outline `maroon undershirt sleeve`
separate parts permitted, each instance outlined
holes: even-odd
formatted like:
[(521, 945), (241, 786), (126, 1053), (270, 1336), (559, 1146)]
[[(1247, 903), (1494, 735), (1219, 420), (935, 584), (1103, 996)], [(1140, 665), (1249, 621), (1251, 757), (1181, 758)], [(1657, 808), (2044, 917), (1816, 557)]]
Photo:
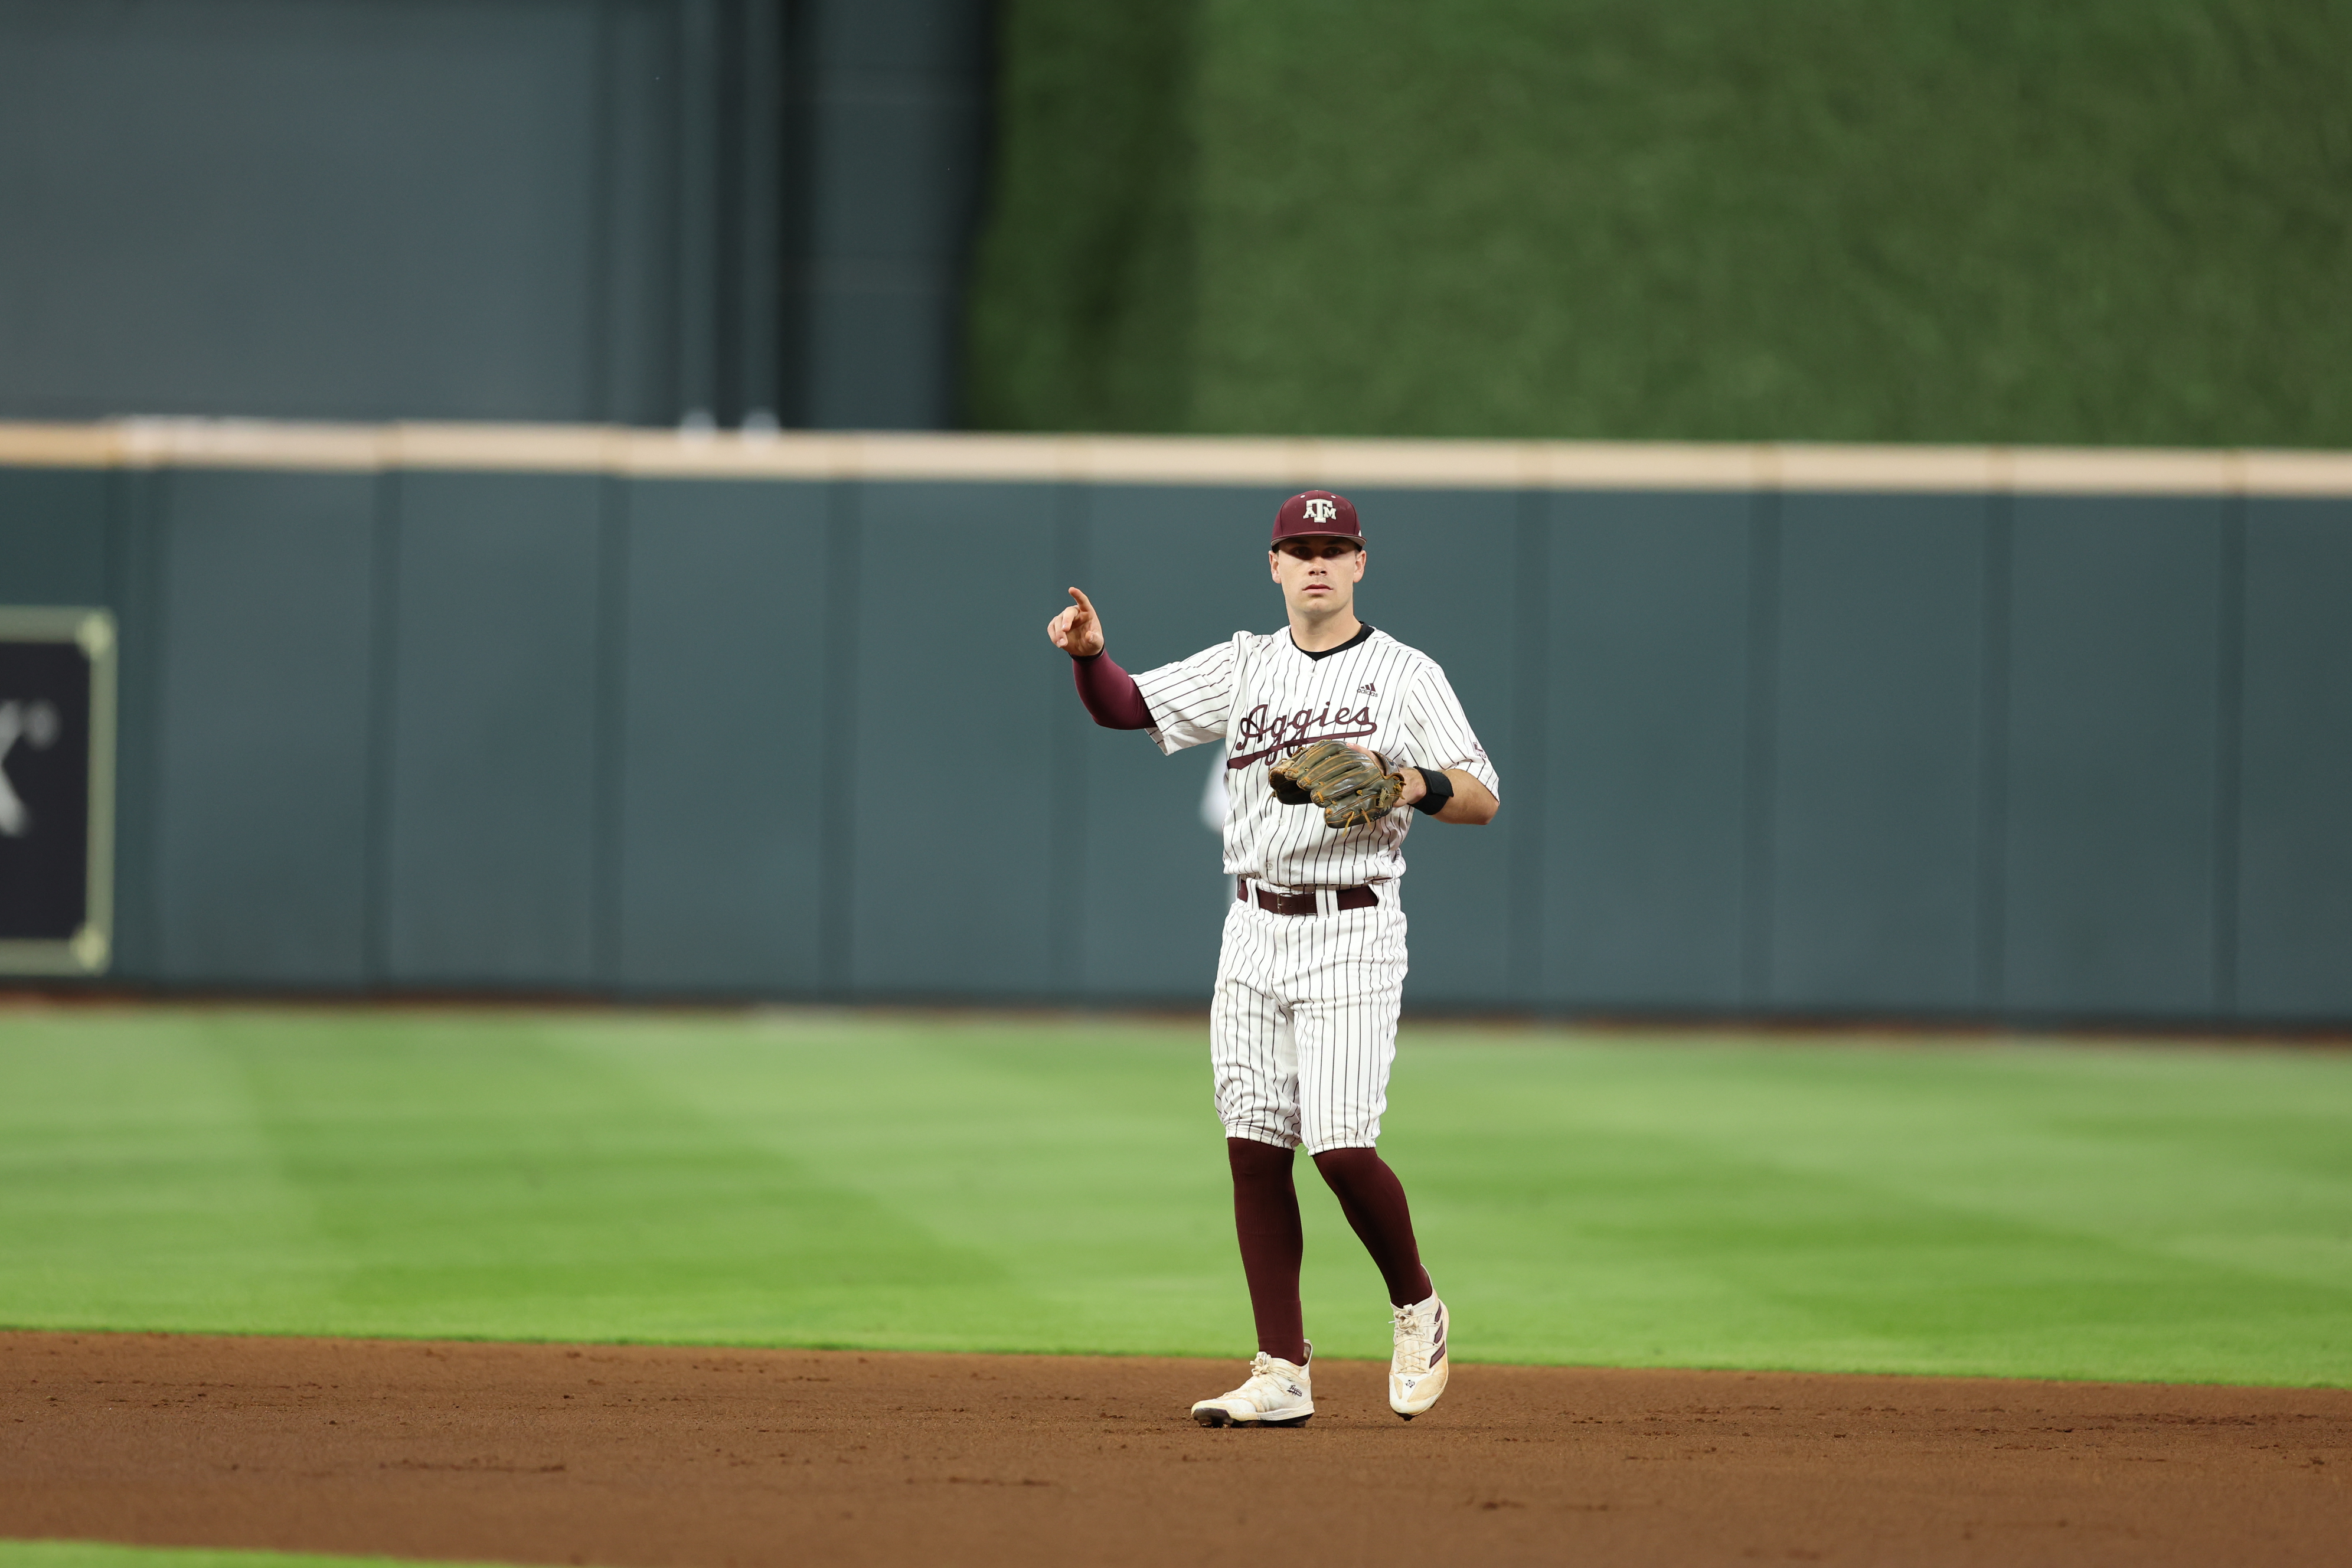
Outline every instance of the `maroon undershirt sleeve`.
[(1150, 710), (1134, 679), (1104, 653), (1073, 658), (1074, 678), (1082, 700), (1097, 725), (1117, 730), (1143, 730), (1152, 726)]

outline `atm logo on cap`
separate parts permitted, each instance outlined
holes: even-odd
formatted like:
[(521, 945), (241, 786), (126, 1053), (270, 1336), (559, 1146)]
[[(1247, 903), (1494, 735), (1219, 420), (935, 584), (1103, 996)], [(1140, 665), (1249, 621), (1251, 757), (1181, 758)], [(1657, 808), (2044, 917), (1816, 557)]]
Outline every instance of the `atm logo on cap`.
[(1305, 504), (1305, 515), (1308, 521), (1318, 522), (1329, 522), (1335, 521), (1337, 515), (1336, 503), (1330, 499), (1315, 498), (1307, 500)]

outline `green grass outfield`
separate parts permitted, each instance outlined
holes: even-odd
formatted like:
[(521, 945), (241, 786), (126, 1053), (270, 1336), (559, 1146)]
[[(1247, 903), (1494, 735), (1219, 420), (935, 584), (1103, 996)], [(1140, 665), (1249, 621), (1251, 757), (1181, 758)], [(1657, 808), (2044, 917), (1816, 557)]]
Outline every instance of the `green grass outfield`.
[[(0, 1321), (20, 1327), (1241, 1355), (1252, 1346), (1197, 1022), (898, 1015), (72, 1007), (0, 1012)], [(2352, 1385), (2352, 1052), (2236, 1047), (1820, 1040), (1407, 1026), (1384, 1147), (1412, 1190), (1430, 1265), (1457, 1314), (1456, 1350), (1467, 1359)], [(1385, 1355), (1387, 1308), (1375, 1274), (1305, 1166), (1308, 1327), (1325, 1354)]]
[[(375, 1556), (355, 1556), (260, 1551), (143, 1547), (85, 1542), (0, 1540), (0, 1568), (405, 1568), (409, 1560)], [(463, 1568), (462, 1564), (436, 1563), (434, 1568)]]

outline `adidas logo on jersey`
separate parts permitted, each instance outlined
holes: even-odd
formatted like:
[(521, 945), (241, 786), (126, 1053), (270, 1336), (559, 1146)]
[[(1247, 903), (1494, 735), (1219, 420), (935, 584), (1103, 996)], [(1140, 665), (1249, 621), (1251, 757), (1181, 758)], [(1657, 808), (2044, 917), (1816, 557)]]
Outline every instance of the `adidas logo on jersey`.
[(1376, 697), (1379, 693), (1375, 684), (1368, 682), (1358, 688), (1358, 694)]

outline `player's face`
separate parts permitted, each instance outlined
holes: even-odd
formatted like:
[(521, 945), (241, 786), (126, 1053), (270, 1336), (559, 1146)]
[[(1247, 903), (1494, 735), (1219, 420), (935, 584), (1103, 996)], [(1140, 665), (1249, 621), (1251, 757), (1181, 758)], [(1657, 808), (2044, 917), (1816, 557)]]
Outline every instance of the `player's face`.
[(1328, 537), (1307, 536), (1286, 540), (1269, 555), (1272, 578), (1282, 586), (1286, 606), (1319, 616), (1352, 606), (1353, 585), (1362, 578), (1367, 553), (1353, 541)]

